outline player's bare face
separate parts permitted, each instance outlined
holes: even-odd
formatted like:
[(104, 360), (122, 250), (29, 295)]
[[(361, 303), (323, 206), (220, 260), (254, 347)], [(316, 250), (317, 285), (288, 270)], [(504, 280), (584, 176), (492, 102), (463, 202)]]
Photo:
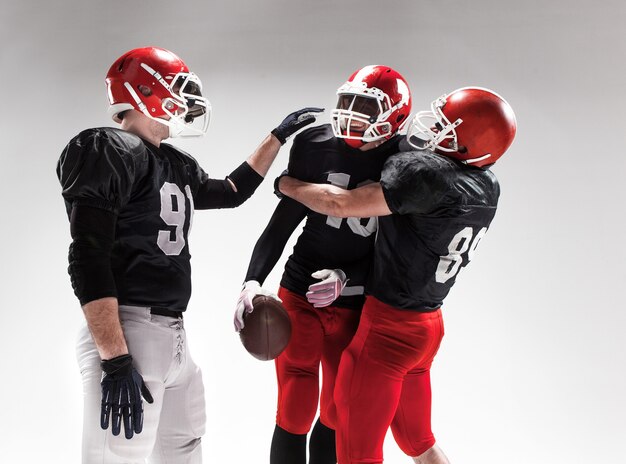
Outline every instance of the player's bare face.
[[(368, 117), (371, 122), (375, 121), (380, 113), (380, 107), (378, 102), (376, 99), (357, 95), (345, 94), (347, 95), (340, 95), (338, 101), (337, 108), (354, 112)], [(366, 131), (370, 124), (362, 120), (351, 119), (349, 123), (351, 135), (363, 134)]]

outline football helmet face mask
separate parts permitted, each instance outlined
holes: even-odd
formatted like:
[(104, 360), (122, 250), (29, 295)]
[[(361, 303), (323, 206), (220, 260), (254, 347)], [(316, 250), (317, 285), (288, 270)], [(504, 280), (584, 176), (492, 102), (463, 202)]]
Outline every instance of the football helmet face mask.
[(406, 80), (396, 71), (386, 66), (370, 65), (357, 71), (337, 90), (338, 100), (337, 106), (331, 113), (331, 125), (335, 136), (344, 139), (348, 145), (357, 148), (367, 143), (392, 138), (406, 123), (411, 110), (411, 94)]
[(145, 47), (132, 50), (126, 53), (113, 63), (107, 74), (106, 81), (110, 106), (109, 113), (116, 122), (122, 122), (118, 115), (124, 111), (134, 109), (139, 111), (150, 118), (168, 126), (171, 137), (200, 136), (205, 134), (208, 128), (211, 112), (211, 106), (207, 98), (202, 96), (202, 85), (200, 80), (177, 55), (167, 50), (155, 47)]
[(477, 87), (465, 87), (440, 97), (431, 103), (431, 110), (418, 112), (413, 119), (408, 130), (407, 139), (412, 146), (419, 149), (428, 149), (459, 160), (465, 163), (480, 167), (493, 164), (506, 152), (515, 137), (517, 125), (515, 115), (511, 107), (501, 96), (490, 90)]

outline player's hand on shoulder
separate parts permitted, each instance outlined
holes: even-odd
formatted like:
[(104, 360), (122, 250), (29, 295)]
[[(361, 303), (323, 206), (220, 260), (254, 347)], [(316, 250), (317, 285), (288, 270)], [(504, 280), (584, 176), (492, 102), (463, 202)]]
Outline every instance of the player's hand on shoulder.
[(249, 280), (244, 283), (236, 306), (236, 310), (234, 316), (234, 327), (236, 332), (240, 332), (244, 327), (244, 315), (253, 312), (253, 300), (255, 296), (260, 295), (267, 296), (281, 302), (283, 301), (275, 294), (262, 288), (259, 282), (253, 280)]
[(309, 286), (309, 290), (306, 294), (307, 300), (316, 308), (320, 308), (328, 306), (334, 302), (341, 294), (348, 280), (346, 274), (340, 269), (323, 269), (313, 273), (312, 277), (322, 281)]
[(107, 360), (102, 360), (101, 365), (104, 375), (101, 381), (102, 394), (101, 411), (101, 428), (107, 430), (110, 418), (112, 434), (116, 436), (120, 433), (123, 420), (125, 437), (130, 440), (135, 433), (141, 433), (143, 426), (143, 412), (142, 397), (149, 403), (153, 403), (152, 395), (146, 386), (142, 377), (133, 365), (131, 355), (127, 354)]
[(274, 129), (270, 132), (280, 141), (281, 144), (285, 144), (287, 139), (301, 129), (311, 124), (315, 121), (318, 114), (324, 111), (324, 108), (307, 107), (290, 114)]

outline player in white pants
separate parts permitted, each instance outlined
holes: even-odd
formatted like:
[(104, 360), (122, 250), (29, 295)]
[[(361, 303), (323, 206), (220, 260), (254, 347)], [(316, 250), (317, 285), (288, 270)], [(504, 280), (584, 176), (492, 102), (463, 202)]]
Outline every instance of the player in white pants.
[(85, 405), (83, 444), (83, 464), (157, 463), (190, 464), (201, 463), (200, 441), (205, 425), (205, 405), (200, 371), (188, 355), (182, 319), (191, 294), (189, 235), (195, 210), (238, 207), (254, 193), (287, 138), (316, 119), (311, 113), (322, 109), (304, 109), (288, 115), (247, 159), (224, 179), (211, 179), (193, 157), (162, 140), (179, 135), (203, 135), (207, 128), (211, 105), (202, 95), (202, 83), (174, 53), (157, 47), (145, 47), (126, 52), (110, 67), (106, 80), (112, 119), (122, 125), (120, 129), (107, 127), (87, 129), (72, 139), (63, 151), (56, 169), (70, 222), (69, 274), (87, 322), (80, 336), (77, 352), (84, 381)]
[(100, 357), (86, 324), (80, 331), (77, 346), (78, 363), (83, 377), (84, 407), (83, 452), (84, 462), (94, 463), (107, 462), (144, 463), (146, 456), (150, 456), (150, 463), (202, 463), (200, 437), (204, 434), (206, 417), (203, 385), (200, 370), (189, 355), (183, 319), (151, 314), (150, 308), (142, 307), (120, 306), (119, 311), (123, 331), (136, 368), (140, 372), (153, 398), (153, 404), (144, 404), (144, 425), (141, 433), (128, 440), (122, 434), (115, 436), (100, 427), (100, 407), (102, 370), (100, 366)]

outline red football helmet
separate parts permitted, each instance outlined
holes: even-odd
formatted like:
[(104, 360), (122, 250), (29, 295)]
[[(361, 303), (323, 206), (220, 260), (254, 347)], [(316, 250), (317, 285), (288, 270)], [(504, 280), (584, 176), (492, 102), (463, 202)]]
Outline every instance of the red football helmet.
[(493, 164), (506, 152), (515, 137), (517, 125), (514, 113), (510, 105), (500, 96), (491, 90), (475, 87), (465, 87), (440, 97), (431, 104), (431, 111), (421, 111), (415, 115), (408, 131), (407, 139), (412, 146), (419, 149), (430, 149), (447, 156), (458, 159), (467, 164), (482, 166)]
[(386, 66), (372, 65), (366, 66), (352, 74), (348, 80), (337, 90), (338, 99), (337, 108), (331, 111), (331, 123), (333, 131), (336, 137), (345, 139), (348, 145), (357, 148), (369, 142), (391, 138), (403, 127), (408, 120), (412, 103), (410, 89), (405, 79), (395, 70)]
[(116, 60), (107, 73), (106, 81), (110, 105), (109, 112), (115, 122), (122, 122), (118, 115), (124, 111), (134, 109), (139, 111), (148, 117), (170, 127), (170, 136), (197, 136), (206, 134), (210, 118), (211, 106), (208, 100), (202, 96), (202, 85), (199, 78), (189, 70), (185, 63), (174, 53), (158, 47), (145, 47), (131, 50)]

